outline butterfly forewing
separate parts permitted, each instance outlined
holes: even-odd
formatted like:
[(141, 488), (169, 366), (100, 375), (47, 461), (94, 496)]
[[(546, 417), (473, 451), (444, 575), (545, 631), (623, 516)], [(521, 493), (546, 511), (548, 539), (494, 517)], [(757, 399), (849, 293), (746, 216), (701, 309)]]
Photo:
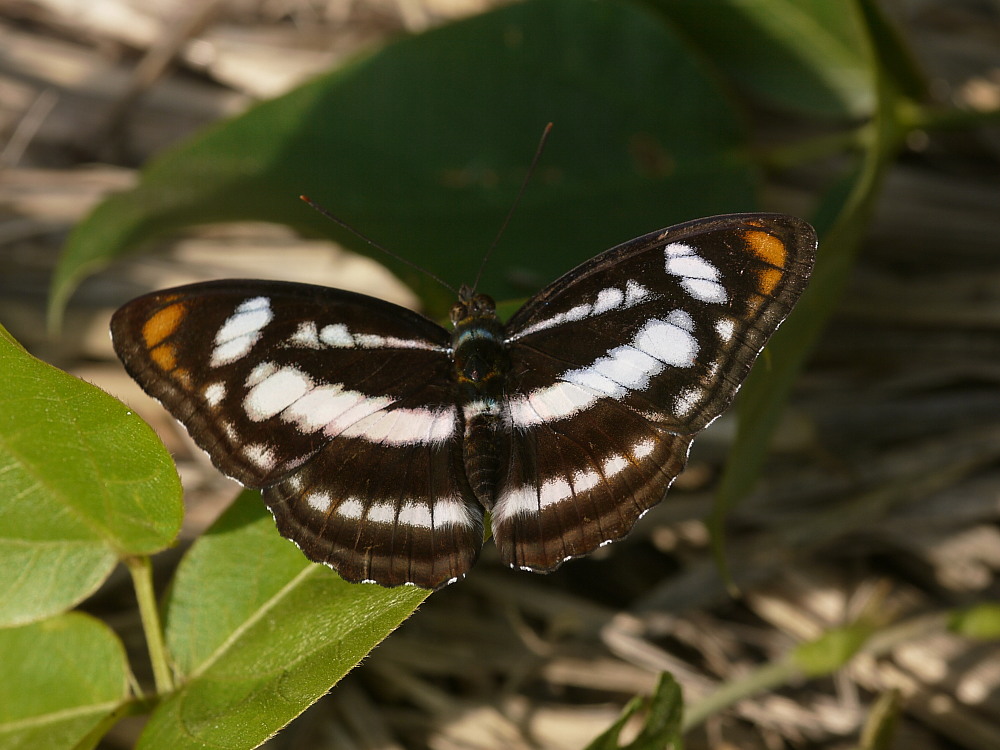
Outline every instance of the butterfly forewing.
[(660, 501), (685, 462), (692, 438), (728, 407), (758, 353), (797, 300), (812, 267), (816, 236), (807, 224), (791, 217), (760, 214), (717, 217), (691, 222), (634, 239), (581, 265), (536, 295), (502, 328), (489, 298), (464, 288), (454, 311), (455, 334), (416, 314), (373, 298), (309, 285), (251, 281), (210, 282), (147, 295), (118, 310), (111, 323), (115, 349), (134, 378), (177, 417), (222, 471), (250, 487), (260, 488), (282, 534), (296, 542), (311, 559), (331, 565), (347, 580), (436, 588), (464, 575), (474, 563), (482, 542), (484, 511), (491, 510), (493, 534), (502, 559), (511, 566), (543, 571), (626, 535), (644, 512)]
[(563, 561), (625, 536), (641, 514), (658, 502), (684, 464), (692, 436), (716, 418), (731, 402), (761, 348), (792, 307), (804, 287), (813, 263), (815, 233), (805, 222), (783, 215), (735, 215), (693, 222), (640, 237), (592, 259), (549, 286), (517, 312), (506, 328), (511, 360), (508, 432), (500, 436), (508, 470), (498, 483), (492, 530), (503, 560), (514, 566), (547, 571)]
[(387, 585), (411, 583), (433, 588), (463, 575), (475, 560), (482, 542), (482, 508), (474, 501), (456, 464), (461, 455), (461, 435), (450, 381), (449, 336), (443, 328), (401, 307), (344, 291), (279, 282), (228, 281), (194, 285), (140, 297), (118, 311), (111, 322), (114, 347), (131, 375), (181, 421), (219, 469), (249, 487), (260, 488), (283, 533), (302, 547), (310, 558), (336, 566), (348, 580), (376, 580)]

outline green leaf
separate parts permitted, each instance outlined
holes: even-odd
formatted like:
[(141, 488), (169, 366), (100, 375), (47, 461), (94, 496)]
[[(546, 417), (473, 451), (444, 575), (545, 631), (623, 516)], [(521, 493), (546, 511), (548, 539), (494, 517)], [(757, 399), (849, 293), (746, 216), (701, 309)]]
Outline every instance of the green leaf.
[(806, 115), (856, 119), (871, 115), (875, 108), (874, 59), (867, 41), (866, 18), (854, 2), (832, 2), (828, 0), (647, 0), (678, 25), (708, 59), (719, 65), (741, 90), (756, 100)]
[(28, 625), (0, 630), (0, 746), (7, 750), (23, 750), (73, 748), (97, 727), (106, 722), (128, 697), (127, 664), (123, 647), (114, 633), (100, 621), (79, 613), (70, 613)]
[(967, 637), (986, 640), (993, 640), (1000, 639), (1000, 603), (994, 602), (987, 602), (956, 613), (949, 622), (949, 627), (952, 631)]
[(139, 748), (247, 748), (257, 746), (324, 694), (421, 603), (429, 592), (409, 587), (386, 589), (374, 585), (344, 583), (329, 568), (309, 562), (294, 545), (279, 536), (257, 493), (245, 492), (186, 554), (166, 600), (166, 633), (168, 646), (180, 675), (180, 689), (158, 706), (140, 740)]
[(0, 368), (4, 385), (0, 398), (0, 569), (7, 571), (0, 584), (0, 625), (19, 624), (60, 612), (83, 599), (98, 587), (122, 555), (152, 553), (170, 544), (179, 530), (183, 512), (179, 480), (172, 461), (153, 431), (124, 405), (102, 391), (29, 355), (7, 332), (0, 327)]
[(903, 36), (887, 17), (885, 12), (875, 0), (860, 0), (859, 9), (864, 15), (883, 72), (891, 81), (894, 89), (904, 96), (919, 101), (929, 98), (929, 83), (916, 57)]
[(859, 744), (859, 750), (891, 750), (895, 745), (895, 737), (902, 706), (902, 700), (900, 694), (897, 690), (891, 690), (880, 695), (870, 712), (863, 728)]
[(870, 624), (860, 622), (829, 630), (816, 640), (801, 644), (795, 649), (792, 655), (793, 662), (810, 678), (829, 674), (845, 666), (866, 642), (875, 630)]
[[(576, 0), (538, 0), (513, 5), (399, 41), (207, 131), (148, 165), (139, 187), (108, 199), (75, 229), (64, 250), (53, 285), (52, 310), (58, 312), (79, 280), (149, 239), (192, 224), (247, 219), (283, 223), (307, 232), (328, 235), (366, 254), (373, 250), (297, 200), (304, 192), (368, 235), (456, 285), (470, 281), (514, 197), (544, 125), (555, 122), (543, 160), (480, 285), (499, 299), (526, 294), (608, 247), (678, 221), (721, 212), (754, 210), (756, 169), (749, 156), (744, 128), (713, 74), (660, 17), (630, 3), (581, 3)], [(397, 262), (378, 255), (433, 302), (443, 302), (443, 291)]]
[[(683, 714), (683, 703), (681, 689), (670, 673), (662, 673), (653, 695), (648, 698), (636, 697), (626, 706), (619, 719), (614, 722), (611, 727), (592, 741), (585, 750), (682, 750), (681, 725)], [(619, 739), (622, 729), (640, 711), (645, 711), (647, 715), (636, 738), (627, 745), (619, 745)]]

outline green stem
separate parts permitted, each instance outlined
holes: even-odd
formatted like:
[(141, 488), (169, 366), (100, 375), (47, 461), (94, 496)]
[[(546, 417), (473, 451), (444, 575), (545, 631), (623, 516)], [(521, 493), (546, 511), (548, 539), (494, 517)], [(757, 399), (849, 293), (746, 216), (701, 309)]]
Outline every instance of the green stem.
[(980, 126), (995, 125), (1000, 122), (1000, 109), (981, 110), (922, 106), (909, 100), (901, 100), (897, 107), (897, 117), (902, 128), (907, 131), (916, 129), (930, 131), (954, 130), (959, 129), (964, 130)]
[(810, 163), (849, 151), (859, 150), (868, 146), (872, 137), (872, 123), (866, 123), (851, 129), (810, 138), (786, 145), (761, 151), (761, 161), (766, 168), (780, 171)]
[[(820, 676), (819, 674), (807, 674), (793, 653), (774, 663), (765, 665), (741, 678), (724, 684), (717, 690), (703, 699), (686, 707), (682, 731), (688, 731), (704, 722), (708, 718), (742, 700), (763, 692), (776, 689), (793, 680), (800, 680)], [(885, 628), (873, 634), (859, 651), (872, 656), (883, 656), (898, 646), (932, 634), (941, 632), (947, 627), (947, 614), (930, 614), (916, 617)], [(847, 659), (840, 667), (846, 665)]]
[(153, 587), (151, 562), (149, 556), (135, 556), (125, 560), (133, 581), (153, 671), (157, 693), (161, 696), (174, 690), (173, 676), (169, 664)]

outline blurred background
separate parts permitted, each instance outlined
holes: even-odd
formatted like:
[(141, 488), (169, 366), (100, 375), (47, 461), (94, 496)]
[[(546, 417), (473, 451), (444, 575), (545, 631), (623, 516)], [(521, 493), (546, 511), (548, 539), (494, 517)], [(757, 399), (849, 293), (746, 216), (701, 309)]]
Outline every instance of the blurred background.
[[(963, 608), (999, 599), (1000, 531), (1000, 131), (960, 117), (909, 129), (856, 222), (857, 264), (829, 196), (853, 187), (851, 144), (876, 109), (877, 87), (855, 91), (852, 70), (828, 70), (832, 97), (792, 103), (760, 94), (781, 83), (782, 60), (771, 66), (777, 82), (739, 80), (739, 63), (704, 56), (712, 35), (678, 17), (668, 19), (707, 81), (726, 74), (715, 124), (726, 121), (698, 190), (671, 182), (661, 207), (632, 196), (652, 195), (685, 167), (683, 158), (639, 137), (620, 147), (640, 177), (616, 184), (615, 119), (557, 120), (548, 153), (491, 265), (499, 297), (521, 297), (605, 247), (693, 216), (697, 200), (676, 198), (686, 192), (710, 193), (707, 213), (765, 208), (797, 213), (834, 232), (846, 279), (779, 424), (762, 478), (727, 517), (727, 555), (741, 593), (728, 589), (711, 554), (707, 521), (736, 429), (735, 414), (720, 419), (701, 438), (667, 500), (647, 515), (628, 539), (542, 577), (502, 569), (490, 544), (470, 578), (434, 595), (327, 696), (269, 742), (267, 748), (579, 748), (607, 727), (633, 695), (650, 694), (662, 669), (674, 673), (690, 706), (784, 658), (798, 645), (851, 622), (866, 621), (882, 638), (832, 676), (782, 681), (711, 716), (687, 736), (687, 748), (856, 748), (878, 698), (895, 695), (899, 713), (891, 748), (992, 750), (1000, 746), (1000, 647), (951, 633), (941, 618)], [(465, 122), (450, 109), (438, 112), (436, 91), (410, 91), (413, 136), (364, 153), (345, 178), (335, 157), (291, 149), (268, 158), (263, 181), (233, 184), (217, 214), (176, 214), (141, 247), (109, 249), (69, 299), (60, 332), (50, 335), (46, 310), (57, 264), (86, 264), (64, 248), (71, 231), (108, 195), (137, 186), (142, 167), (210, 127), (338, 68), (347, 72), (330, 87), (371, 87), (381, 64), (410, 38), (507, 5), (488, 0), (201, 0), (183, 4), (143, 0), (1, 0), (0, 13), (0, 322), (32, 353), (119, 396), (153, 425), (177, 460), (186, 490), (185, 544), (196, 538), (227, 506), (239, 489), (217, 473), (178, 425), (128, 378), (112, 353), (106, 325), (113, 309), (144, 291), (213, 277), (285, 278), (351, 289), (434, 312), (441, 293), (314, 219), (294, 215), (303, 190), (401, 254), (445, 275), (474, 270), (506, 213), (546, 118), (526, 87), (527, 115), (501, 100), (501, 121), (477, 101), (457, 102), (480, 113)], [(924, 76), (926, 102), (963, 113), (1000, 109), (1000, 3), (990, 0), (887, 0), (877, 4), (902, 44)], [(146, 660), (129, 580), (122, 571), (85, 605), (122, 633), (142, 682)], [(430, 154), (443, 191), (400, 206), (399, 186), (421, 170), (405, 154)], [(678, 90), (659, 90), (661, 110), (645, 127), (690, 115), (693, 106)], [(130, 748), (142, 726), (138, 719), (118, 724), (101, 747)], [(310, 164), (312, 184), (297, 188), (275, 164)], [(157, 582), (166, 582), (185, 546), (155, 556)], [(340, 133), (345, 125), (318, 117), (310, 127)], [(450, 219), (453, 206), (469, 211), (468, 222)], [(775, 13), (796, 11), (791, 0), (773, 5)], [(609, 143), (607, 165), (590, 157)], [(345, 154), (371, 144), (343, 140)], [(732, 151), (719, 150), (732, 131)]]

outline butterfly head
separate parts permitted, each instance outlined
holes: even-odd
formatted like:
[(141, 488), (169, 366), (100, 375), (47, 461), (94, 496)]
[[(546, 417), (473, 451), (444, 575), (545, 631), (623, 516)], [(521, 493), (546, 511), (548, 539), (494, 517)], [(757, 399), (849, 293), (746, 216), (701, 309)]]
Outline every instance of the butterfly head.
[(459, 299), (452, 307), (450, 313), (450, 320), (456, 328), (474, 321), (496, 318), (496, 305), (494, 300), (488, 295), (475, 292), (473, 288), (463, 284), (459, 291)]

